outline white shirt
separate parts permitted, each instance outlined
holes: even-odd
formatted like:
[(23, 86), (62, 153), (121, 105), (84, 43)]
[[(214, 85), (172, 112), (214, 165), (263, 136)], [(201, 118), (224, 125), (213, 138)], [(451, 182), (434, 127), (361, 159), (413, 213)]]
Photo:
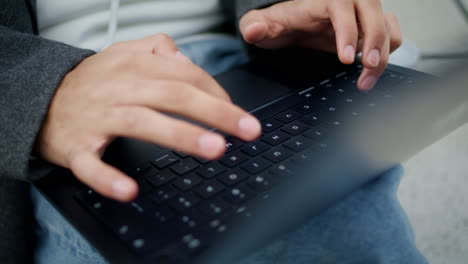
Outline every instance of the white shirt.
[[(205, 33), (224, 22), (224, 18), (221, 13), (219, 0), (121, 0), (120, 6), (117, 13), (118, 26), (113, 42), (137, 39), (161, 32), (167, 34), (176, 40), (181, 42), (190, 37)], [(108, 28), (112, 15), (110, 8), (110, 0), (37, 0), (37, 10), (40, 35), (46, 38), (63, 42), (77, 47), (91, 49), (97, 51), (105, 47), (109, 39)]]

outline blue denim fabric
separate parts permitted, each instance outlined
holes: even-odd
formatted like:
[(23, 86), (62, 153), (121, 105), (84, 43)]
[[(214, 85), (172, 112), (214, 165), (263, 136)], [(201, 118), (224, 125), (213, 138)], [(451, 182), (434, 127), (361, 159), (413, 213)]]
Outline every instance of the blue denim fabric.
[[(358, 189), (344, 200), (315, 217), (303, 226), (279, 239), (240, 262), (242, 264), (273, 264), (277, 263), (290, 264), (338, 263), (342, 264), (407, 263), (422, 264), (427, 262), (415, 246), (413, 231), (408, 220), (397, 199), (396, 194), (403, 172), (402, 167), (397, 167), (382, 175), (376, 180)], [(99, 254), (50, 204), (42, 195), (32, 188), (32, 197), (36, 222), (37, 247), (35, 251), (35, 262), (40, 264), (68, 263), (66, 264), (91, 263), (107, 263)], [(222, 72), (237, 64), (247, 61), (247, 57), (243, 52), (240, 43), (231, 37), (218, 37), (213, 39), (185, 44), (180, 47), (181, 51), (211, 74)]]

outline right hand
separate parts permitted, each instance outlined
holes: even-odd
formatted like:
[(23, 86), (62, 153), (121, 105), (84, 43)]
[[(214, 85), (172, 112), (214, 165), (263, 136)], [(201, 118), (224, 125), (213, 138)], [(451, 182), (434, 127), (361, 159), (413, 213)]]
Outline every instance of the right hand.
[(40, 154), (44, 159), (71, 170), (79, 180), (103, 195), (121, 201), (128, 201), (134, 198), (138, 191), (137, 183), (125, 174), (101, 160), (104, 150), (113, 139), (120, 136), (143, 140), (207, 159), (219, 158), (225, 152), (225, 141), (222, 136), (196, 125), (170, 117), (163, 113), (172, 113), (190, 118), (245, 140), (250, 141), (258, 137), (261, 131), (261, 126), (255, 118), (231, 102), (228, 95), (211, 76), (193, 63), (179, 51), (172, 40), (167, 35), (159, 34), (139, 40), (118, 43), (84, 60), (73, 70), (65, 76), (52, 101), (37, 141), (37, 147)]

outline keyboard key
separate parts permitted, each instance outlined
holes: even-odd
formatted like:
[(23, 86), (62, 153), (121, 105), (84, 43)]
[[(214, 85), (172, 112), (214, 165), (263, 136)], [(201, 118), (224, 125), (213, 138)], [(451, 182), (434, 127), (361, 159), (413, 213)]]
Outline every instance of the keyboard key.
[(262, 153), (270, 148), (269, 145), (266, 144), (260, 141), (255, 141), (244, 146), (241, 150), (245, 153), (253, 157), (258, 155)]
[(341, 121), (331, 118), (332, 119), (327, 122), (327, 123), (330, 127), (335, 128), (339, 128), (343, 126), (343, 125), (342, 121)]
[(226, 166), (231, 168), (236, 166), (241, 163), (247, 160), (248, 158), (248, 156), (239, 151), (233, 151), (235, 152), (228, 153), (221, 158), (220, 161), (220, 162)]
[(157, 174), (159, 171), (151, 165), (150, 166), (150, 167), (139, 173), (138, 172), (134, 178), (136, 181), (138, 185), (139, 189), (139, 193), (143, 194), (148, 192), (152, 190), (152, 185), (148, 184), (146, 179), (147, 177), (151, 177)]
[(309, 140), (305, 138), (301, 137), (295, 137), (297, 138), (293, 138), (284, 143), (283, 145), (289, 149), (290, 149), (296, 152), (299, 152), (304, 150), (311, 145), (312, 142)]
[(130, 171), (129, 174), (131, 176), (137, 175), (141, 175), (147, 171), (151, 169), (154, 169), (150, 162), (144, 162), (139, 166)]
[(321, 127), (314, 127), (314, 128), (307, 131), (302, 134), (305, 137), (309, 139), (316, 140), (320, 140), (324, 138), (325, 138), (328, 133), (329, 129), (323, 126), (319, 126)]
[(303, 114), (308, 114), (312, 112), (314, 110), (313, 105), (311, 102), (306, 102), (299, 104), (292, 108), (292, 110), (296, 111)]
[(197, 157), (193, 157), (195, 160), (202, 164), (205, 164), (211, 161), (212, 160), (208, 160), (203, 158)]
[(226, 170), (226, 167), (225, 167), (218, 162), (216, 161), (215, 161), (208, 164), (204, 165), (196, 171), (198, 174), (207, 179), (213, 178)]
[(136, 177), (135, 179), (137, 183), (138, 187), (138, 193), (141, 194), (145, 194), (153, 190), (153, 187), (150, 183), (149, 185), (145, 177)]
[(220, 183), (214, 180), (202, 184), (194, 189), (194, 192), (201, 196), (202, 198), (207, 199), (208, 199), (219, 193), (224, 190), (224, 186)]
[(189, 193), (184, 193), (176, 196), (172, 199), (169, 202), (170, 207), (178, 211), (181, 211), (195, 207), (200, 201), (201, 200), (194, 195), (195, 194)]
[(212, 217), (216, 216), (223, 215), (231, 211), (232, 211), (232, 207), (227, 203), (220, 199), (216, 199), (214, 200), (206, 201), (202, 201), (199, 206), (198, 209), (202, 212), (208, 216)]
[(234, 137), (227, 137), (226, 140), (226, 153), (227, 153), (236, 149), (240, 147), (245, 143), (239, 139), (238, 139)]
[(275, 116), (275, 120), (276, 119), (284, 123), (289, 123), (297, 119), (302, 116), (301, 114), (295, 111), (291, 110), (288, 110), (284, 112)]
[(266, 152), (263, 156), (265, 158), (269, 160), (274, 163), (278, 163), (284, 160), (293, 155), (293, 152), (290, 151), (285, 148), (280, 146), (272, 149)]
[(186, 191), (203, 182), (203, 180), (198, 176), (194, 173), (192, 173), (187, 175), (179, 177), (173, 182), (173, 185), (177, 187), (178, 189), (182, 191)]
[(229, 189), (226, 190), (223, 196), (224, 199), (228, 202), (235, 205), (240, 205), (254, 198), (255, 194), (247, 188), (244, 186), (239, 186), (241, 187), (236, 187)]
[(189, 155), (183, 152), (179, 151), (173, 151), (173, 153), (182, 158), (185, 158), (189, 156)]
[(261, 140), (273, 146), (279, 145), (280, 144), (287, 140), (291, 137), (285, 133), (280, 131), (276, 131), (268, 134), (263, 135), (261, 138)]
[(279, 128), (284, 124), (274, 119), (267, 119), (269, 120), (262, 121), (262, 130), (264, 133), (268, 133), (273, 131)]
[(166, 153), (156, 157), (152, 161), (153, 164), (160, 169), (162, 169), (178, 161), (180, 158), (171, 152), (172, 153)]
[(336, 106), (334, 105), (330, 105), (326, 107), (325, 107), (323, 112), (328, 115), (337, 113), (337, 109), (338, 110)]
[(292, 161), (286, 161), (286, 162), (274, 165), (269, 171), (270, 172), (275, 175), (284, 176), (288, 176), (293, 174), (292, 167), (293, 169), (293, 163), (290, 162)]
[(244, 163), (241, 167), (242, 169), (251, 174), (257, 174), (265, 170), (271, 166), (271, 164), (267, 161), (266, 160), (259, 157), (258, 158), (254, 158)]
[(175, 223), (176, 225), (181, 227), (184, 230), (193, 229), (198, 227), (208, 220), (208, 218), (196, 210), (195, 209), (191, 209), (191, 210), (184, 211), (180, 216), (178, 216), (177, 220)]
[(148, 197), (157, 203), (162, 203), (172, 198), (178, 194), (178, 192), (175, 188), (170, 185), (166, 185), (166, 186), (161, 187), (153, 190), (152, 192), (148, 193)]
[(167, 169), (161, 171), (159, 171), (154, 174), (147, 174), (145, 179), (155, 187), (158, 187), (175, 179), (176, 177), (176, 175), (171, 171)]
[(295, 121), (289, 124), (288, 124), (281, 128), (281, 130), (289, 134), (294, 136), (299, 134), (309, 129), (310, 127), (301, 122), (297, 121)]
[(171, 169), (172, 170), (178, 174), (181, 175), (185, 174), (199, 167), (199, 165), (196, 161), (191, 158), (186, 158), (175, 164), (170, 167)]
[(321, 123), (321, 119), (318, 115), (314, 114), (308, 114), (310, 115), (306, 115), (299, 120), (306, 124), (312, 126), (316, 126), (320, 124)]
[(271, 179), (271, 175), (267, 173), (265, 173), (260, 175), (249, 178), (247, 182), (248, 186), (252, 188), (254, 191), (259, 192), (264, 192), (270, 190), (274, 185), (272, 181), (271, 183), (270, 177)]
[[(301, 166), (305, 164), (309, 164), (314, 154), (312, 150), (307, 150), (294, 156), (291, 160), (294, 164)], [(279, 173), (275, 173), (275, 169), (274, 170), (273, 168), (272, 173), (276, 174), (280, 174)], [(280, 170), (276, 170), (277, 171), (281, 171), (281, 168)], [(280, 166), (281, 164), (277, 165)]]
[(238, 170), (234, 170), (225, 173), (219, 177), (218, 178), (221, 182), (228, 186), (232, 186), (235, 185), (249, 177), (245, 172)]
[(164, 223), (172, 219), (175, 215), (173, 211), (169, 208), (165, 206), (159, 206), (161, 207), (157, 207), (153, 212), (153, 215), (156, 219), (158, 221), (161, 223)]
[(202, 233), (198, 233), (190, 232), (186, 234), (180, 239), (181, 242), (180, 247), (181, 248), (176, 251), (179, 252), (186, 252), (191, 255), (198, 255), (201, 251), (204, 248), (208, 246), (206, 243), (208, 239), (205, 238), (205, 236), (204, 232)]
[[(154, 208), (153, 203), (150, 202), (150, 200), (141, 196), (140, 195), (137, 199), (129, 203), (125, 203), (120, 207), (128, 207), (127, 209), (132, 211), (136, 214), (138, 215), (142, 215), (146, 212), (150, 212)], [(131, 212), (126, 212), (129, 213)]]
[(326, 106), (327, 104), (331, 102), (331, 100), (329, 96), (327, 95), (323, 95), (316, 97), (312, 98), (312, 102), (314, 102), (322, 106)]

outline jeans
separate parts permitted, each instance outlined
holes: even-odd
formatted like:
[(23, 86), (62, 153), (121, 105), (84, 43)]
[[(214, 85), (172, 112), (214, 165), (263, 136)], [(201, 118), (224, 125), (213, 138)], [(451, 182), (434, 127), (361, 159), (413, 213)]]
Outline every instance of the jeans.
[[(380, 176), (376, 180), (365, 185), (340, 202), (324, 211), (293, 232), (287, 234), (242, 260), (240, 264), (273, 264), (277, 263), (292, 264), (335, 263), (357, 263), (361, 264), (372, 263), (411, 263), (420, 264), (428, 262), (416, 248), (413, 231), (406, 215), (398, 202), (396, 194), (403, 172), (402, 167), (398, 166)], [(33, 188), (31, 190), (34, 209), (37, 244), (34, 254), (37, 264), (70, 263), (107, 263), (96, 250), (58, 213), (42, 195)], [(208, 40), (201, 40), (179, 46), (182, 52), (211, 74), (219, 73), (248, 60), (238, 40), (227, 36), (218, 36)]]

